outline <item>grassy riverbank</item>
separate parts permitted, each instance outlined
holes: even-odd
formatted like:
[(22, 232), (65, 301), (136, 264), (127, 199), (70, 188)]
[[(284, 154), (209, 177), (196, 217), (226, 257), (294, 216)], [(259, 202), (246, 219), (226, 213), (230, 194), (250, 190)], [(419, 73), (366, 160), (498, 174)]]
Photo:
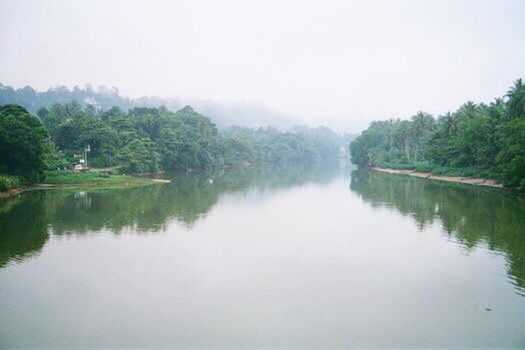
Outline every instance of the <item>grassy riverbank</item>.
[[(74, 189), (97, 190), (95, 191), (140, 187), (171, 182), (170, 180), (162, 179), (156, 179), (144, 177), (138, 177), (123, 175), (116, 175), (101, 173), (81, 173), (59, 172), (51, 172), (46, 174), (46, 179), (42, 183), (34, 184), (24, 183), (20, 181), (4, 181), (2, 185), (2, 190), (0, 190), (0, 198), (6, 198), (14, 196), (23, 192), (31, 190), (54, 189)], [(0, 178), (6, 177), (0, 174)]]
[(377, 167), (370, 168), (375, 171), (380, 172), (391, 174), (404, 175), (416, 177), (425, 178), (431, 180), (443, 181), (473, 185), (493, 187), (501, 188), (504, 186), (493, 179), (492, 179), (464, 176), (448, 176), (436, 174), (429, 172), (420, 172), (415, 170), (407, 169), (397, 169)]
[(46, 174), (46, 179), (42, 185), (52, 185), (52, 187), (84, 187), (109, 188), (122, 188), (137, 187), (170, 182), (169, 180), (154, 179), (143, 177), (138, 177), (123, 175), (116, 175), (101, 173), (90, 172), (84, 173), (56, 172), (50, 172)]

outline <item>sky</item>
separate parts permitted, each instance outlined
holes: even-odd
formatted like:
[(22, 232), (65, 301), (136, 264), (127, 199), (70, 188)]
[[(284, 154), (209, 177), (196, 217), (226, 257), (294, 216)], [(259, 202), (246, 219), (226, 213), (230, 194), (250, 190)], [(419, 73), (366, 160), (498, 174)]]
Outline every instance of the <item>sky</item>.
[(421, 110), (437, 115), (455, 109), (465, 101), (488, 102), (503, 95), (515, 79), (525, 76), (525, 1), (494, 0), (490, 1), (319, 1), (96, 1), (0, 0), (0, 83), (17, 87), (30, 85), (40, 91), (58, 85), (75, 86), (90, 83), (94, 86), (118, 87), (122, 94), (131, 97), (147, 95), (210, 99), (225, 103), (248, 102), (262, 103), (271, 109), (292, 115), (308, 123), (319, 124), (355, 131), (366, 126), (372, 120), (408, 117)]

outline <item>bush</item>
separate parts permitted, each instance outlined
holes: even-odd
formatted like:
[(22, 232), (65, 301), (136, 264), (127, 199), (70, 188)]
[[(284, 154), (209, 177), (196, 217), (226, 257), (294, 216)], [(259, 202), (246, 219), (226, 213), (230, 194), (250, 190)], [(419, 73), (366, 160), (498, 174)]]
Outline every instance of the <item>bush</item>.
[(425, 162), (419, 162), (421, 163), (416, 163), (415, 167), (415, 171), (420, 172), (432, 172), (433, 168), (429, 163)]
[(109, 173), (111, 175), (121, 175), (122, 173), (121, 169), (119, 168), (114, 168), (116, 169), (111, 169)]
[(495, 179), (500, 179), (500, 177), (498, 173), (491, 169), (482, 169), (478, 170), (475, 176), (478, 177), (482, 178)]
[(494, 174), (491, 170), (487, 169), (479, 169), (471, 167), (452, 167), (440, 166), (436, 166), (432, 168), (432, 174), (436, 175), (440, 175), (460, 177), (478, 177), (495, 178)]
[(20, 187), (23, 183), (19, 177), (7, 175), (0, 175), (0, 191), (6, 191), (10, 189)]

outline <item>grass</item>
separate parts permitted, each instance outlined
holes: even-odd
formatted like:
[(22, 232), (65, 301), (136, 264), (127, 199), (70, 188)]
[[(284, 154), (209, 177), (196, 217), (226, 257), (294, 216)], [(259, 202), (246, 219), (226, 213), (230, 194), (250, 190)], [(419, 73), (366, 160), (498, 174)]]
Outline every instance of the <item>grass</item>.
[(58, 187), (66, 187), (71, 186), (78, 187), (101, 188), (123, 188), (138, 187), (155, 184), (158, 183), (151, 178), (144, 178), (122, 175), (115, 175), (100, 173), (93, 173), (89, 172), (81, 173), (77, 173), (53, 171), (53, 172), (46, 172), (46, 179), (44, 183), (54, 185)]

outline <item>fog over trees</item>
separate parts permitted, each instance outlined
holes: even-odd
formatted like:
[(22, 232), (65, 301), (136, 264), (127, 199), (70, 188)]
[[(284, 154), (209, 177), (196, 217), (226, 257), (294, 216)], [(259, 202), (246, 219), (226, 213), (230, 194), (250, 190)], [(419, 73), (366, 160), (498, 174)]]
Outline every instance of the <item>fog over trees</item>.
[[(12, 103), (24, 101), (35, 109), (40, 104), (31, 99), (39, 94), (24, 95), (19, 90), (12, 99), (4, 97), (4, 102), (11, 102), (0, 107), (0, 151), (8, 156), (0, 158), (0, 174), (19, 176), (26, 181), (43, 181), (45, 171), (69, 168), (78, 161), (78, 157), (89, 147), (89, 166), (94, 167), (110, 167), (118, 165), (127, 173), (154, 173), (162, 170), (246, 166), (258, 164), (314, 164), (338, 161), (351, 135), (340, 135), (325, 127), (311, 128), (306, 126), (296, 127), (283, 131), (273, 127), (250, 128), (241, 126), (233, 126), (219, 130), (210, 119), (197, 112), (189, 105), (174, 112), (165, 107), (133, 107), (126, 111), (117, 105), (107, 109), (100, 105), (90, 104), (93, 100), (84, 99), (82, 104), (75, 101), (67, 103), (53, 103), (50, 108), (42, 107), (32, 116), (24, 107)], [(108, 97), (103, 103), (129, 102), (115, 94), (103, 94)]]
[(271, 126), (282, 129), (289, 128), (302, 122), (298, 119), (287, 114), (274, 111), (259, 103), (221, 103), (208, 99), (188, 98), (145, 96), (133, 99), (123, 96), (117, 87), (110, 88), (103, 86), (94, 89), (89, 83), (82, 87), (76, 86), (71, 89), (65, 86), (57, 86), (40, 92), (29, 86), (17, 89), (0, 83), (0, 104), (18, 104), (24, 107), (31, 113), (37, 113), (40, 108), (48, 108), (57, 103), (65, 104), (75, 101), (84, 107), (90, 105), (98, 109), (107, 109), (116, 106), (126, 110), (136, 107), (158, 107), (163, 106), (170, 110), (176, 111), (186, 105), (190, 105), (198, 112), (209, 117), (220, 129), (231, 126), (256, 127), (261, 127)]

